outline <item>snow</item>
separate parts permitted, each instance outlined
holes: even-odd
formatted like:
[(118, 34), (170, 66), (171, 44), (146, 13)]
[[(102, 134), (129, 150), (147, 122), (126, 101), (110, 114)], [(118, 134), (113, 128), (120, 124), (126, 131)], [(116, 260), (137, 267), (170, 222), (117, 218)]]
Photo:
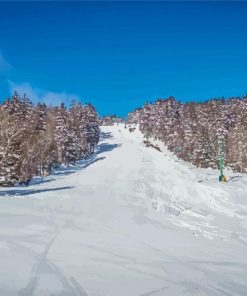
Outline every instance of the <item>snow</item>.
[(151, 141), (160, 146), (162, 153), (151, 147), (145, 147), (142, 134), (136, 129), (132, 134), (121, 124), (102, 128), (101, 140), (94, 156), (78, 163), (76, 167), (62, 168), (47, 178), (35, 178), (29, 187), (0, 188), (0, 295), (42, 296), (46, 295), (59, 296), (127, 296), (234, 295), (247, 295), (247, 176), (227, 171), (226, 175), (231, 179), (226, 183), (218, 183), (218, 171), (211, 169), (201, 169), (179, 160), (173, 155), (158, 141)]

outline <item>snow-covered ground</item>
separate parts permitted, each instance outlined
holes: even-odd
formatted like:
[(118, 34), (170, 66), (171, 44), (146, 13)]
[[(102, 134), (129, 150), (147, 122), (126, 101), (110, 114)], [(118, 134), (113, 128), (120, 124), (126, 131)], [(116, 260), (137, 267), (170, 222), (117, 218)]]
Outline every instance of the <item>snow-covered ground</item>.
[(144, 146), (142, 135), (137, 131), (131, 133), (122, 125), (111, 127), (103, 127), (101, 141), (94, 156), (68, 169), (61, 169), (45, 179), (35, 179), (29, 187), (19, 187), (0, 189), (0, 295), (37, 296), (142, 296), (219, 295), (247, 295), (247, 176), (228, 173), (228, 177), (232, 177), (228, 183), (218, 183), (218, 171), (207, 169), (198, 169), (177, 159), (160, 144), (162, 152)]

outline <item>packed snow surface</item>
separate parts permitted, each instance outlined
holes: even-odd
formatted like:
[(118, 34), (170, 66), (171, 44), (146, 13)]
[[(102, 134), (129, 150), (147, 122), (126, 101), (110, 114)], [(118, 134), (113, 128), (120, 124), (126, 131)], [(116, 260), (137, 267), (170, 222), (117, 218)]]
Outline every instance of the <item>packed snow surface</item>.
[(230, 182), (218, 183), (218, 172), (211, 169), (199, 169), (177, 159), (160, 142), (152, 141), (161, 148), (161, 152), (151, 147), (145, 147), (142, 134), (137, 129), (131, 133), (121, 125), (102, 127), (101, 140), (94, 155), (72, 167), (57, 170), (54, 174), (46, 178), (36, 178), (29, 187), (0, 188), (0, 295), (37, 296), (127, 296), (234, 295), (247, 296), (247, 178), (243, 175), (226, 172)]

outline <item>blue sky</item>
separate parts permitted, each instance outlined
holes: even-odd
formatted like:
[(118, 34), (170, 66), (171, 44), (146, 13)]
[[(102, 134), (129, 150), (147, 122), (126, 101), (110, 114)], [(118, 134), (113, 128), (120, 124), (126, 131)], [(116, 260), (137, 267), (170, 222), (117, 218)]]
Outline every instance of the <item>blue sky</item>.
[(68, 103), (72, 99), (79, 99), (83, 102), (90, 102), (95, 105), (100, 114), (117, 114), (123, 116), (133, 109), (157, 98), (164, 98), (171, 95), (182, 101), (203, 100), (214, 97), (241, 95), (247, 93), (247, 2), (71, 2), (0, 2), (0, 96), (3, 100), (16, 88), (20, 93), (26, 92), (35, 102), (39, 100), (52, 104), (57, 104), (62, 100)]

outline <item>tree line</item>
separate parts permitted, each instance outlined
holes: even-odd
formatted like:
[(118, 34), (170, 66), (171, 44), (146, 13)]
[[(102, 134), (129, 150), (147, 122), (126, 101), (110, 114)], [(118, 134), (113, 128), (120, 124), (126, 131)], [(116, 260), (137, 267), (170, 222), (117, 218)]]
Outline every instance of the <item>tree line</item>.
[(107, 116), (103, 116), (99, 118), (99, 121), (100, 125), (105, 126), (109, 126), (120, 123), (123, 123), (123, 119), (119, 117), (116, 115), (105, 115)]
[(100, 133), (97, 114), (95, 108), (90, 104), (83, 105), (80, 103), (74, 103), (67, 109), (63, 103), (59, 106), (55, 107), (49, 107), (45, 104), (38, 103), (37, 105), (32, 104), (31, 100), (26, 96), (20, 97), (16, 92), (13, 97), (6, 100), (0, 106), (0, 186), (12, 186), (17, 183), (21, 183), (28, 184), (32, 177), (36, 175), (44, 176), (50, 174), (53, 169), (63, 164), (70, 165), (92, 153), (99, 140)]
[(225, 165), (238, 172), (247, 172), (247, 96), (226, 99), (222, 98), (218, 99), (212, 99), (205, 102), (192, 102), (183, 104), (172, 97), (165, 99), (160, 99), (152, 103), (147, 103), (141, 108), (139, 108), (128, 114), (128, 121), (131, 123), (140, 123), (140, 129), (146, 137), (153, 137), (164, 142), (168, 148), (180, 158), (190, 162), (199, 167), (206, 167), (218, 168), (218, 158), (219, 154), (223, 154), (225, 161)]

